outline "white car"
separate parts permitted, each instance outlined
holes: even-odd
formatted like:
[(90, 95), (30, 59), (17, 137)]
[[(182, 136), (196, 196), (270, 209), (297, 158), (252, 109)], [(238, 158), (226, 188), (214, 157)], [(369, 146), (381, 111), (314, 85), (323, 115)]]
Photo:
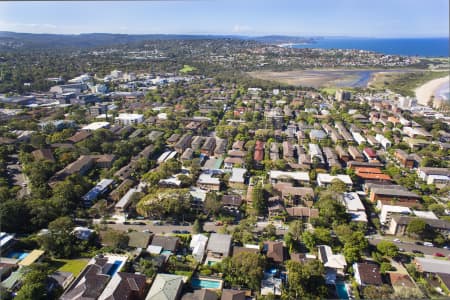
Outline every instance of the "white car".
[(393, 240), (394, 242), (401, 243), (401, 240), (397, 238)]

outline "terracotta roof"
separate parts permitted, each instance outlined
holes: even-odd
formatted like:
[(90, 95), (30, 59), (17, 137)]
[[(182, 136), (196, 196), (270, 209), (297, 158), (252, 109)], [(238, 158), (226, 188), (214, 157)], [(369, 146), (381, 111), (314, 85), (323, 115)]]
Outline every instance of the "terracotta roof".
[(409, 276), (410, 275), (398, 273), (389, 273), (389, 275), (392, 286), (400, 286), (404, 287), (415, 288), (415, 286), (413, 282), (411, 280)]
[(284, 249), (283, 242), (266, 241), (265, 243), (264, 241), (264, 246), (267, 250), (266, 255), (267, 257), (272, 259), (274, 262), (281, 263), (285, 260)]
[(357, 266), (361, 281), (364, 285), (382, 285), (382, 281), (380, 271), (380, 269), (378, 265), (371, 263), (356, 263)]

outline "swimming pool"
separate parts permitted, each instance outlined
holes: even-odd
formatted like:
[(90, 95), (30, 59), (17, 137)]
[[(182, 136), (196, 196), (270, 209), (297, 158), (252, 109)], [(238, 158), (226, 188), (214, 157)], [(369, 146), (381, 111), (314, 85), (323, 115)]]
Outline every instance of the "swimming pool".
[(22, 260), (26, 257), (27, 257), (29, 253), (25, 252), (15, 251), (11, 251), (5, 255), (5, 257), (15, 259)]
[(107, 273), (108, 275), (113, 276), (118, 270), (120, 266), (121, 266), (123, 262), (119, 260), (118, 260), (114, 261), (114, 262), (110, 268)]
[(196, 278), (192, 278), (191, 284), (193, 288), (210, 289), (220, 289), (221, 287), (221, 281), (217, 280), (212, 280)]
[(344, 282), (336, 282), (336, 289), (339, 299), (348, 300), (349, 298), (349, 297), (348, 293), (347, 288)]

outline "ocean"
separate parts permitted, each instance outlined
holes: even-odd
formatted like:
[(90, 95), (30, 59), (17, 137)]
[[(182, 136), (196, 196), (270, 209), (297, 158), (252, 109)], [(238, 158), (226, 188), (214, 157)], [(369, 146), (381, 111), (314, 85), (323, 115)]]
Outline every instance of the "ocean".
[(334, 49), (353, 49), (373, 51), (385, 54), (430, 57), (449, 57), (449, 38), (367, 38), (324, 38), (322, 39), (318, 39), (315, 43), (307, 44), (293, 44), (292, 48), (311, 48)]

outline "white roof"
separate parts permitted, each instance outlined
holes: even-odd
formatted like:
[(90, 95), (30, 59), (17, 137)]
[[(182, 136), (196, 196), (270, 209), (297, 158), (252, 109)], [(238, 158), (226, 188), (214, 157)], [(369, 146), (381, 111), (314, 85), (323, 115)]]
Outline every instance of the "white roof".
[(345, 193), (343, 194), (343, 198), (346, 208), (347, 206), (347, 211), (365, 211), (365, 208), (358, 194), (354, 192), (349, 192), (351, 193)]
[(192, 238), (190, 243), (190, 247), (191, 249), (195, 247), (199, 244), (200, 244), (204, 243), (206, 247), (207, 240), (208, 242), (208, 237), (202, 234), (194, 234), (196, 235), (192, 235)]
[(7, 244), (10, 241), (14, 238), (14, 234), (9, 234), (5, 232), (1, 232), (0, 235), (0, 248)]
[(428, 219), (436, 219), (437, 221), (438, 217), (431, 211), (421, 211), (413, 210), (414, 215), (416, 215), (418, 217)]
[(152, 254), (159, 254), (161, 253), (163, 248), (160, 246), (149, 245), (147, 248), (147, 252), (151, 253)]
[(200, 184), (214, 184), (219, 185), (220, 183), (220, 179), (218, 178), (212, 177), (212, 175), (207, 173), (201, 173), (199, 177), (197, 182)]
[(109, 122), (94, 122), (82, 127), (82, 130), (94, 130), (94, 131), (99, 129), (104, 128), (109, 126)]
[(386, 221), (388, 213), (408, 214), (411, 214), (412, 211), (407, 207), (391, 205), (382, 205), (381, 208), (380, 217), (380, 221), (383, 225)]
[(274, 170), (271, 170), (269, 173), (270, 179), (279, 179), (285, 177), (289, 177), (293, 179), (293, 180), (302, 181), (308, 181), (310, 180), (308, 172), (290, 172)]
[(331, 183), (334, 179), (338, 179), (342, 181), (346, 184), (348, 185), (352, 185), (353, 183), (350, 176), (349, 175), (345, 175), (339, 174), (335, 176), (325, 173), (321, 173), (317, 174), (317, 181), (321, 183)]
[(131, 188), (119, 201), (115, 206), (116, 209), (122, 209), (126, 207), (131, 200), (131, 198), (134, 194), (135, 193), (139, 191), (135, 188)]
[(352, 221), (359, 222), (368, 222), (367, 214), (363, 211), (350, 211), (352, 212), (347, 212), (350, 214)]
[(117, 119), (122, 120), (138, 120), (143, 119), (143, 115), (141, 114), (140, 114), (122, 113), (118, 115), (119, 116), (115, 118)]
[(191, 187), (190, 189), (190, 193), (194, 200), (199, 200), (203, 202), (205, 201), (207, 193), (206, 191), (197, 187)]
[(247, 171), (245, 168), (233, 168), (232, 170), (232, 174), (229, 180), (231, 182), (244, 183), (244, 176)]

